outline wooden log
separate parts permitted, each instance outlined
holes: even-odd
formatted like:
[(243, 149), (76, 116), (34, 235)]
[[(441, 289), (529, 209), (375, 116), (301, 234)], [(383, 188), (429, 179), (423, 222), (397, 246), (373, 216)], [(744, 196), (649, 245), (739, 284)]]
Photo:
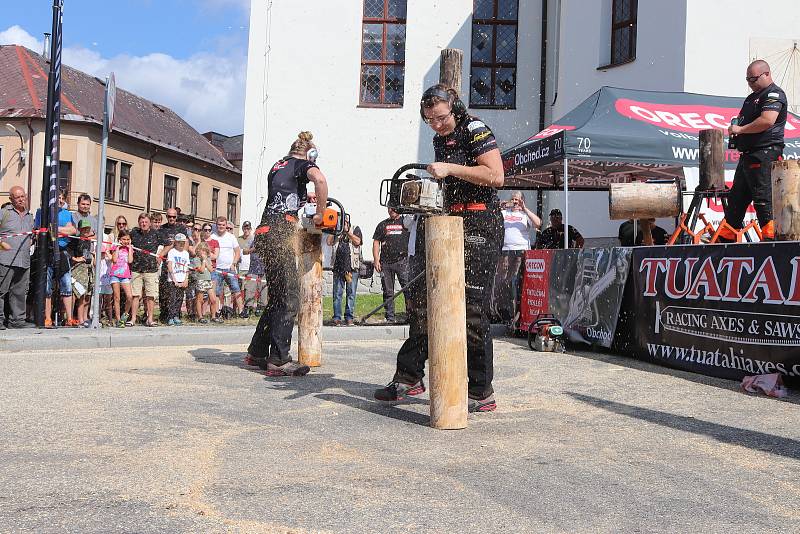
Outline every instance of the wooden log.
[(800, 163), (796, 160), (785, 160), (778, 162), (774, 162), (772, 168), (772, 184), (773, 218), (775, 225), (775, 239), (781, 241), (800, 241)]
[(300, 307), (297, 320), (298, 328), (298, 363), (312, 367), (317, 367), (321, 365), (322, 348), (320, 335), (323, 321), (322, 294), (323, 290), (321, 234), (313, 234), (301, 230), (298, 237), (299, 243)]
[(441, 50), (440, 61), (440, 82), (454, 89), (460, 96), (462, 91), (462, 75), (463, 51), (459, 49), (454, 49), (449, 48)]
[(437, 216), (426, 219), (426, 269), (427, 291), (430, 406), (431, 426), (438, 429), (464, 429), (467, 425), (467, 360), (464, 249), (464, 239), (463, 220), (459, 217)]
[(723, 131), (719, 129), (707, 129), (699, 131), (699, 184), (697, 190), (704, 191), (724, 189), (724, 175), (725, 151), (724, 146)]
[(680, 185), (675, 183), (626, 183), (624, 184), (611, 184), (609, 191), (609, 217), (613, 220), (657, 218), (662, 217), (675, 217), (681, 212), (681, 196)]

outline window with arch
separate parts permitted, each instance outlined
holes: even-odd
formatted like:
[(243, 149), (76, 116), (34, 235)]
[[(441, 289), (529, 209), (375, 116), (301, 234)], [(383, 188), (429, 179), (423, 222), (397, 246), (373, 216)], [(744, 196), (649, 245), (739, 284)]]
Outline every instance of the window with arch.
[(470, 63), (470, 107), (483, 108), (514, 109), (516, 102), (517, 48), (518, 34), (518, 0), (474, 0), (473, 8), (471, 58)]
[(359, 105), (369, 107), (403, 107), (405, 56), (407, 0), (364, 0), (363, 13), (361, 59), (360, 92)]

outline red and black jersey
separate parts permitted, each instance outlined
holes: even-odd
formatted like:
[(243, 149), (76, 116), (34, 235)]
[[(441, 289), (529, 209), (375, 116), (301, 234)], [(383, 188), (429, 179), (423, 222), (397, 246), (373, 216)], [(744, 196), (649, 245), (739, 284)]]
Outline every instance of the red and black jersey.
[(403, 215), (395, 219), (388, 218), (384, 220), (377, 226), (373, 235), (373, 240), (381, 242), (381, 247), (380, 258), (382, 263), (389, 264), (404, 260), (408, 254), (409, 230), (403, 225)]
[[(458, 122), (454, 131), (446, 136), (434, 135), (433, 142), (436, 161), (456, 164), (466, 166), (477, 166), (477, 157), (499, 147), (490, 128), (478, 118), (466, 115)], [(484, 203), (493, 207), (499, 204), (496, 190), (492, 187), (476, 185), (453, 177), (448, 177), (445, 181), (445, 203), (447, 207), (457, 203)]]
[(754, 122), (764, 111), (778, 111), (778, 116), (774, 124), (765, 131), (755, 134), (741, 134), (736, 137), (736, 148), (742, 152), (747, 152), (772, 146), (784, 144), (784, 132), (787, 119), (787, 99), (783, 90), (774, 83), (760, 91), (752, 93), (746, 98), (740, 112), (740, 127)]
[(268, 195), (264, 215), (273, 214), (295, 213), (307, 200), (308, 171), (313, 168), (318, 168), (316, 164), (308, 160), (287, 156), (274, 164), (268, 176)]

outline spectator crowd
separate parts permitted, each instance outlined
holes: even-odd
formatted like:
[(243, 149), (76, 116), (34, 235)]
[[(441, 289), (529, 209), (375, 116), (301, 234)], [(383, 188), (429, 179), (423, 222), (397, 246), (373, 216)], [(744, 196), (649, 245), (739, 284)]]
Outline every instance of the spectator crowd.
[[(245, 221), (238, 237), (231, 222), (220, 216), (213, 223), (197, 221), (173, 207), (164, 213), (140, 213), (133, 227), (123, 215), (116, 218), (113, 227), (105, 228), (91, 212), (92, 200), (88, 194), (78, 195), (75, 212), (70, 210), (63, 192), (58, 195), (58, 257), (47, 266), (45, 294), (45, 326), (90, 327), (92, 293), (99, 292), (101, 325), (117, 327), (181, 325), (185, 319), (202, 324), (224, 322), (227, 318), (257, 316), (267, 305), (264, 263), (255, 250), (252, 223)], [(388, 218), (380, 222), (374, 230), (372, 247), (373, 265), (364, 262), (362, 253), (363, 237), (361, 229), (347, 222), (341, 236), (328, 236), (333, 274), (333, 325), (354, 325), (358, 279), (372, 275), (371, 268), (381, 276), (386, 322), (395, 323), (395, 297), (397, 285), (404, 289), (409, 282), (410, 237), (414, 232), (414, 217), (400, 215), (389, 207)], [(19, 186), (10, 190), (10, 201), (0, 208), (0, 329), (33, 327), (33, 286), (35, 282), (36, 228), (40, 228), (40, 213), (29, 213), (27, 193)], [(525, 206), (523, 194), (515, 192), (503, 206), (505, 238), (492, 292), (492, 316), (511, 322), (518, 314), (515, 304), (524, 252), (531, 248), (563, 248), (565, 230), (559, 209), (550, 213), (550, 226), (542, 230), (542, 221)], [(583, 237), (572, 226), (568, 228), (571, 247), (583, 247)], [(97, 235), (102, 230), (101, 258), (95, 257)], [(537, 229), (535, 245), (530, 240), (530, 229)], [(95, 269), (99, 269), (100, 285), (95, 289)], [(52, 296), (54, 290), (58, 295), (55, 305)]]
[[(90, 327), (92, 318), (91, 301), (95, 291), (99, 293), (99, 323), (120, 328), (136, 326), (181, 325), (183, 318), (200, 323), (222, 323), (227, 319), (261, 313), (267, 302), (263, 264), (254, 249), (251, 223), (243, 222), (241, 235), (236, 237), (232, 223), (221, 215), (213, 223), (196, 221), (176, 208), (167, 209), (165, 214), (141, 212), (132, 228), (124, 216), (117, 217), (112, 228), (105, 228), (91, 212), (92, 198), (87, 194), (78, 195), (75, 212), (67, 205), (65, 193), (58, 194), (57, 235), (58, 253), (47, 264), (44, 310), (44, 326)], [(22, 187), (12, 187), (9, 201), (0, 208), (0, 330), (34, 327), (34, 290), (38, 251), (36, 237), (41, 226), (41, 213), (31, 214), (28, 208), (28, 196)], [(102, 239), (100, 257), (96, 257), (96, 239)], [(95, 270), (99, 270), (99, 287), (95, 287)]]

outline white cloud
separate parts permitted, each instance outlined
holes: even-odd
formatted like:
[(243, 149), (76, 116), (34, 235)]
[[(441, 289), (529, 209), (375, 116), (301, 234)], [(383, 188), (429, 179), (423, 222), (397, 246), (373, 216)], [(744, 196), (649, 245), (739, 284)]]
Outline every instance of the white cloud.
[(21, 27), (17, 25), (14, 25), (3, 31), (0, 31), (0, 45), (9, 44), (16, 44), (21, 45), (38, 52), (41, 54), (43, 43), (30, 34)]
[[(185, 59), (178, 59), (164, 53), (154, 53), (141, 56), (122, 55), (106, 58), (96, 51), (83, 47), (67, 47), (63, 54), (65, 64), (103, 79), (113, 70), (119, 87), (172, 109), (200, 132), (212, 130), (232, 136), (243, 132), (244, 99), (246, 75), (246, 55), (237, 51), (228, 55), (202, 52)], [(43, 43), (18, 26), (13, 26), (0, 33), (0, 44), (20, 44), (38, 52), (42, 51)], [(243, 3), (246, 0), (210, 0), (214, 2)]]

